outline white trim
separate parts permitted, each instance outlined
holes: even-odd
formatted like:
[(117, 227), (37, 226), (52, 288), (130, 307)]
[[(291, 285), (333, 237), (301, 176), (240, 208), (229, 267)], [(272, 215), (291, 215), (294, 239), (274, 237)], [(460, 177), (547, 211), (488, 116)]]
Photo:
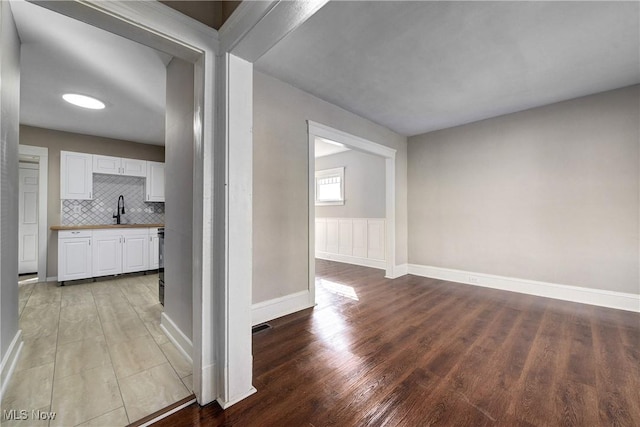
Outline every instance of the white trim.
[(4, 396), (16, 367), (23, 347), (22, 335), (22, 331), (18, 330), (6, 352), (0, 366), (0, 381), (1, 385), (0, 392), (0, 400), (4, 399)]
[(192, 342), (164, 312), (161, 315), (160, 328), (168, 338), (176, 347), (184, 357), (188, 360), (190, 364), (193, 364), (192, 356), (193, 352), (193, 346)]
[(386, 260), (377, 260), (341, 254), (337, 254), (324, 252), (316, 252), (316, 258), (320, 259), (333, 261), (340, 262), (357, 265), (361, 266), (385, 270), (386, 268)]
[(42, 147), (24, 145), (19, 144), (19, 155), (38, 156), (38, 171), (39, 175), (38, 192), (38, 268), (37, 266), (38, 281), (45, 281), (47, 270), (48, 245), (49, 237), (47, 232), (48, 218), (47, 220), (48, 200), (48, 148)]
[(311, 133), (318, 137), (341, 143), (349, 148), (354, 150), (377, 155), (387, 158), (395, 159), (397, 150), (391, 148), (339, 130), (319, 123), (308, 120), (308, 125), (309, 133)]
[(197, 400), (194, 398), (174, 408), (170, 411), (164, 412), (158, 416), (144, 423), (139, 425), (139, 427), (146, 427), (150, 426), (159, 421), (179, 411), (196, 402)]
[(49, 276), (46, 278), (46, 282), (56, 282), (58, 281), (57, 276)]
[(409, 266), (405, 263), (406, 264), (395, 265), (393, 269), (392, 275), (386, 276), (384, 277), (391, 279), (395, 279), (403, 276), (408, 274)]
[(308, 132), (309, 172), (308, 176), (309, 194), (309, 246), (308, 250), (309, 260), (308, 264), (309, 272), (309, 280), (310, 302), (315, 302), (315, 173), (315, 141), (317, 137), (331, 140), (342, 144), (350, 149), (380, 156), (385, 157), (385, 237), (386, 241), (385, 250), (386, 267), (385, 276), (392, 277), (394, 272), (396, 253), (396, 241), (395, 237), (396, 227), (395, 219), (396, 215), (396, 150), (388, 147), (344, 132), (319, 123), (308, 120)]
[(241, 3), (220, 29), (221, 50), (253, 63), (285, 37), (301, 25), (329, 1), (325, 0), (284, 1), (250, 1)]
[(302, 310), (315, 306), (309, 303), (309, 290), (302, 291), (258, 303), (252, 305), (252, 325), (256, 325), (262, 323)]
[(566, 285), (515, 278), (429, 266), (409, 264), (409, 274), (478, 286), (538, 296), (574, 302), (611, 308), (636, 312), (640, 312), (640, 295)]
[(256, 388), (252, 386), (247, 392), (237, 395), (230, 399), (225, 401), (226, 400), (219, 399), (217, 400), (222, 409), (226, 409), (235, 404), (256, 393), (257, 389)]

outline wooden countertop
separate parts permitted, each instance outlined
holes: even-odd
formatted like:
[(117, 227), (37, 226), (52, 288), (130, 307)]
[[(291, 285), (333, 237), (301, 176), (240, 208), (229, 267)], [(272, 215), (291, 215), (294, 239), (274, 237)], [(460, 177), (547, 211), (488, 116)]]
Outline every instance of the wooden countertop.
[(98, 229), (106, 229), (129, 228), (149, 228), (164, 227), (164, 224), (155, 223), (157, 224), (106, 224), (84, 225), (58, 225), (49, 227), (52, 230), (75, 230)]

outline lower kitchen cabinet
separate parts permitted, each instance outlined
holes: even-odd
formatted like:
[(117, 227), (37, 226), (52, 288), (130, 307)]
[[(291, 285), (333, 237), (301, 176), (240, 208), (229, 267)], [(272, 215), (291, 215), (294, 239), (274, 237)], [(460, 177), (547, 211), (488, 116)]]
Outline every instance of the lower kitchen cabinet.
[(150, 228), (149, 231), (149, 269), (154, 270), (159, 268), (159, 243), (158, 228)]
[(131, 232), (123, 234), (123, 249), (122, 253), (123, 267), (123, 273), (142, 271), (149, 269), (149, 232), (146, 228), (143, 232), (132, 230), (126, 230)]
[(68, 231), (60, 231), (58, 235), (58, 281), (77, 280), (92, 277), (92, 234), (90, 230), (70, 230)]
[(58, 281), (65, 281), (143, 271), (154, 269), (158, 269), (158, 247), (157, 228), (125, 228), (119, 229), (107, 228), (109, 229), (77, 230), (60, 230), (58, 236)]
[(122, 235), (119, 233), (115, 233), (111, 230), (94, 230), (92, 240), (92, 257), (93, 261), (92, 272), (92, 277), (98, 277), (108, 275), (115, 275), (123, 272), (122, 266), (123, 264), (122, 259)]

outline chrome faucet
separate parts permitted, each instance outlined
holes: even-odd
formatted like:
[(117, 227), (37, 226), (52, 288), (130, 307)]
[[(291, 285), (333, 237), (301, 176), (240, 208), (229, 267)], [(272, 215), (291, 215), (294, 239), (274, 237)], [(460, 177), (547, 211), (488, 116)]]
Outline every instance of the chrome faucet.
[(121, 224), (121, 214), (125, 214), (124, 197), (123, 195), (120, 195), (118, 199), (117, 205), (117, 209), (116, 214), (112, 215), (116, 220), (116, 224)]

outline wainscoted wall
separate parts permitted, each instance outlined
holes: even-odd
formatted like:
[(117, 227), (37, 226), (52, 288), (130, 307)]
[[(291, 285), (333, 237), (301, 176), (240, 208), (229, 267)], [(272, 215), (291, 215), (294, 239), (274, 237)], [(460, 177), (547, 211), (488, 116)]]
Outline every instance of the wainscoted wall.
[(125, 203), (125, 214), (121, 216), (122, 223), (164, 223), (164, 203), (152, 202), (144, 202), (145, 178), (103, 174), (93, 174), (93, 184), (94, 200), (62, 200), (61, 222), (64, 225), (107, 224), (112, 223), (119, 195), (123, 195)]
[(316, 257), (318, 258), (384, 269), (385, 265), (385, 219), (377, 218), (316, 218)]

